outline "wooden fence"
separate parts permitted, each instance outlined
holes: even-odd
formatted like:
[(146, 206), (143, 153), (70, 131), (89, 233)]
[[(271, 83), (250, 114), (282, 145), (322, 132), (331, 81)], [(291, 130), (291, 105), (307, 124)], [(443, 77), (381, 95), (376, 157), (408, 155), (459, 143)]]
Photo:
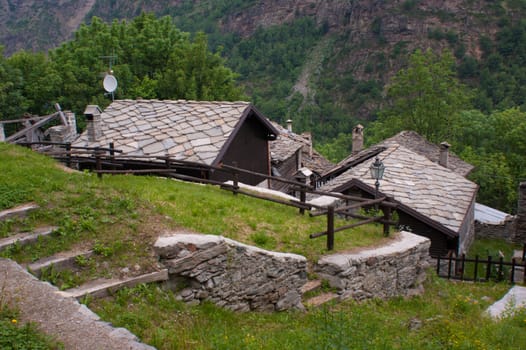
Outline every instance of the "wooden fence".
[[(38, 145), (41, 152), (53, 157), (71, 167), (75, 164), (90, 164), (99, 178), (106, 174), (129, 174), (156, 175), (188, 181), (216, 185), (225, 190), (231, 191), (235, 195), (239, 194), (298, 208), (301, 215), (307, 210), (316, 209), (316, 213), (310, 213), (311, 216), (327, 215), (327, 231), (311, 234), (311, 239), (323, 236), (327, 236), (327, 250), (334, 250), (334, 233), (377, 221), (384, 225), (384, 235), (389, 235), (389, 226), (399, 224), (391, 219), (392, 210), (398, 205), (386, 197), (371, 199), (328, 192), (318, 191), (309, 184), (288, 179), (254, 172), (231, 165), (212, 166), (200, 163), (177, 160), (165, 155), (157, 157), (121, 155), (121, 151), (114, 148), (111, 142), (108, 148), (94, 147), (73, 147), (67, 143), (34, 142), (30, 143), (21, 143), (21, 145), (32, 146)], [(254, 175), (266, 180), (284, 183), (300, 194), (298, 200), (288, 200), (243, 189), (239, 185), (238, 179), (240, 174)], [(352, 202), (353, 204), (338, 207), (331, 205), (327, 207), (315, 205), (307, 202), (307, 194), (313, 194), (333, 197), (341, 201)], [(227, 173), (233, 184), (230, 184), (210, 179), (205, 176), (197, 177), (179, 173), (182, 169), (200, 172), (217, 171)], [(335, 215), (361, 220), (355, 223), (335, 228)], [(369, 208), (373, 207), (383, 212), (383, 216), (377, 216), (378, 210), (372, 210), (373, 216), (357, 214), (356, 210), (364, 207)], [(132, 169), (136, 166), (142, 169)]]
[(459, 257), (450, 255), (442, 257), (438, 256), (432, 257), (436, 262), (436, 272), (439, 277), (456, 280), (477, 282), (500, 281), (508, 280), (511, 283), (526, 283), (526, 256), (526, 244), (524, 244), (522, 256), (512, 258), (511, 261), (504, 261), (504, 257), (493, 258), (491, 255), (485, 259), (481, 259), (477, 254), (474, 258), (467, 258), (464, 254)]

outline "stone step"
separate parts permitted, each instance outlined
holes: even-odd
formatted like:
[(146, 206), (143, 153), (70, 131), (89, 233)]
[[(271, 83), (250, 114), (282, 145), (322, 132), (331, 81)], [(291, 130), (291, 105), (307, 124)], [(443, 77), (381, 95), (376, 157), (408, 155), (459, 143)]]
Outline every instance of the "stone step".
[(22, 245), (26, 245), (37, 241), (39, 237), (44, 237), (49, 235), (59, 228), (52, 226), (50, 227), (44, 227), (37, 229), (32, 232), (20, 233), (6, 238), (0, 239), (0, 252), (16, 244)]
[(339, 295), (335, 293), (331, 292), (327, 292), (313, 297), (304, 301), (304, 304), (308, 307), (317, 307), (328, 302), (333, 300), (339, 298)]
[(321, 280), (309, 280), (307, 283), (302, 286), (301, 290), (301, 294), (306, 294), (304, 293), (310, 292), (316, 290), (320, 288), (322, 283)]
[(22, 205), (12, 208), (6, 210), (0, 211), (0, 221), (5, 221), (9, 219), (17, 217), (19, 218), (26, 217), (28, 213), (39, 208), (39, 206), (35, 203), (28, 203), (23, 205)]
[(43, 269), (48, 268), (52, 266), (55, 272), (62, 271), (68, 269), (74, 269), (78, 267), (77, 258), (82, 256), (87, 259), (94, 253), (91, 249), (86, 251), (75, 251), (61, 252), (50, 257), (44, 258), (25, 266), (32, 274), (38, 278), (40, 278)]
[(164, 281), (168, 280), (168, 269), (162, 269), (164, 270), (154, 272), (139, 276), (122, 279), (99, 279), (91, 281), (79, 287), (57, 292), (65, 297), (71, 297), (79, 299), (89, 295), (95, 298), (101, 298), (109, 295), (125, 287), (133, 287), (140, 284)]

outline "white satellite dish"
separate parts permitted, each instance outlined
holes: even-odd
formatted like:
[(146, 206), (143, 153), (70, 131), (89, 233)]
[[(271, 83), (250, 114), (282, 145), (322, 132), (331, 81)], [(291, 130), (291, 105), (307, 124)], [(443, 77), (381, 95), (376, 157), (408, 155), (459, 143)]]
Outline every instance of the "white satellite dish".
[(113, 93), (117, 88), (118, 82), (117, 84), (117, 79), (112, 75), (107, 73), (103, 81), (103, 86), (105, 90), (109, 93)]

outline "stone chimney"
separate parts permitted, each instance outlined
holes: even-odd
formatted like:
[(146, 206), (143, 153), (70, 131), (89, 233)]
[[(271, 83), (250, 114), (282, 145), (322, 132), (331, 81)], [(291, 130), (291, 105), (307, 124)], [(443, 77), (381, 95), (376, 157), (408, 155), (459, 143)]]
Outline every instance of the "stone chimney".
[(289, 133), (292, 132), (292, 121), (293, 120), (289, 119), (286, 121), (287, 127), (287, 129)]
[(442, 142), (440, 145), (439, 164), (440, 165), (446, 168), (448, 168), (449, 164), (449, 152), (450, 144), (446, 142)]
[(304, 140), (307, 141), (307, 146), (306, 144), (303, 148), (304, 152), (308, 153), (310, 158), (311, 156), (312, 158), (313, 150), (312, 140), (312, 136), (311, 132), (303, 132), (301, 135)]
[(95, 142), (100, 138), (101, 134), (101, 116), (102, 110), (96, 105), (88, 105), (84, 113), (87, 123), (87, 133), (89, 142)]
[(363, 149), (363, 144), (364, 140), (363, 131), (364, 127), (360, 124), (359, 124), (353, 128), (352, 133), (352, 154), (355, 154), (359, 152)]

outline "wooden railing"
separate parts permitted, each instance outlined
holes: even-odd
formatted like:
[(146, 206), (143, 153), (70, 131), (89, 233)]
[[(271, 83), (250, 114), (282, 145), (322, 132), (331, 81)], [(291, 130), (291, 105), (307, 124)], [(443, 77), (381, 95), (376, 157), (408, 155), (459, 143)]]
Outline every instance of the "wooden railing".
[[(398, 205), (386, 197), (372, 199), (329, 192), (318, 191), (308, 184), (280, 177), (254, 172), (231, 165), (212, 166), (200, 163), (179, 160), (166, 156), (141, 156), (121, 155), (122, 151), (115, 149), (111, 143), (109, 148), (93, 147), (74, 147), (67, 143), (34, 142), (21, 144), (29, 146), (37, 145), (52, 146), (52, 148), (47, 149), (42, 152), (53, 157), (71, 167), (75, 164), (91, 164), (99, 179), (105, 174), (135, 174), (139, 175), (152, 174), (188, 181), (216, 185), (225, 190), (231, 191), (234, 195), (241, 194), (263, 200), (298, 208), (301, 215), (307, 210), (317, 209), (315, 213), (311, 212), (311, 216), (327, 215), (327, 231), (311, 234), (310, 238), (327, 236), (327, 250), (333, 250), (335, 233), (373, 222), (378, 222), (384, 224), (384, 234), (389, 236), (389, 226), (398, 224), (391, 220), (391, 212)], [(284, 183), (292, 187), (290, 188), (299, 193), (299, 200), (289, 200), (252, 191), (248, 191), (240, 187), (238, 179), (241, 174), (252, 175), (262, 179)], [(320, 206), (307, 202), (307, 194), (313, 194), (333, 197), (338, 200), (350, 201), (354, 204), (338, 207), (334, 205)], [(227, 173), (233, 184), (230, 184), (205, 177), (197, 177), (179, 173), (184, 170), (189, 171), (208, 172), (212, 171)], [(355, 213), (356, 209), (375, 206), (383, 212), (383, 216), (376, 216), (377, 210), (372, 210), (373, 217)], [(335, 228), (335, 215), (347, 218), (359, 219), (361, 221)], [(142, 169), (132, 169), (133, 166), (142, 167)]]

